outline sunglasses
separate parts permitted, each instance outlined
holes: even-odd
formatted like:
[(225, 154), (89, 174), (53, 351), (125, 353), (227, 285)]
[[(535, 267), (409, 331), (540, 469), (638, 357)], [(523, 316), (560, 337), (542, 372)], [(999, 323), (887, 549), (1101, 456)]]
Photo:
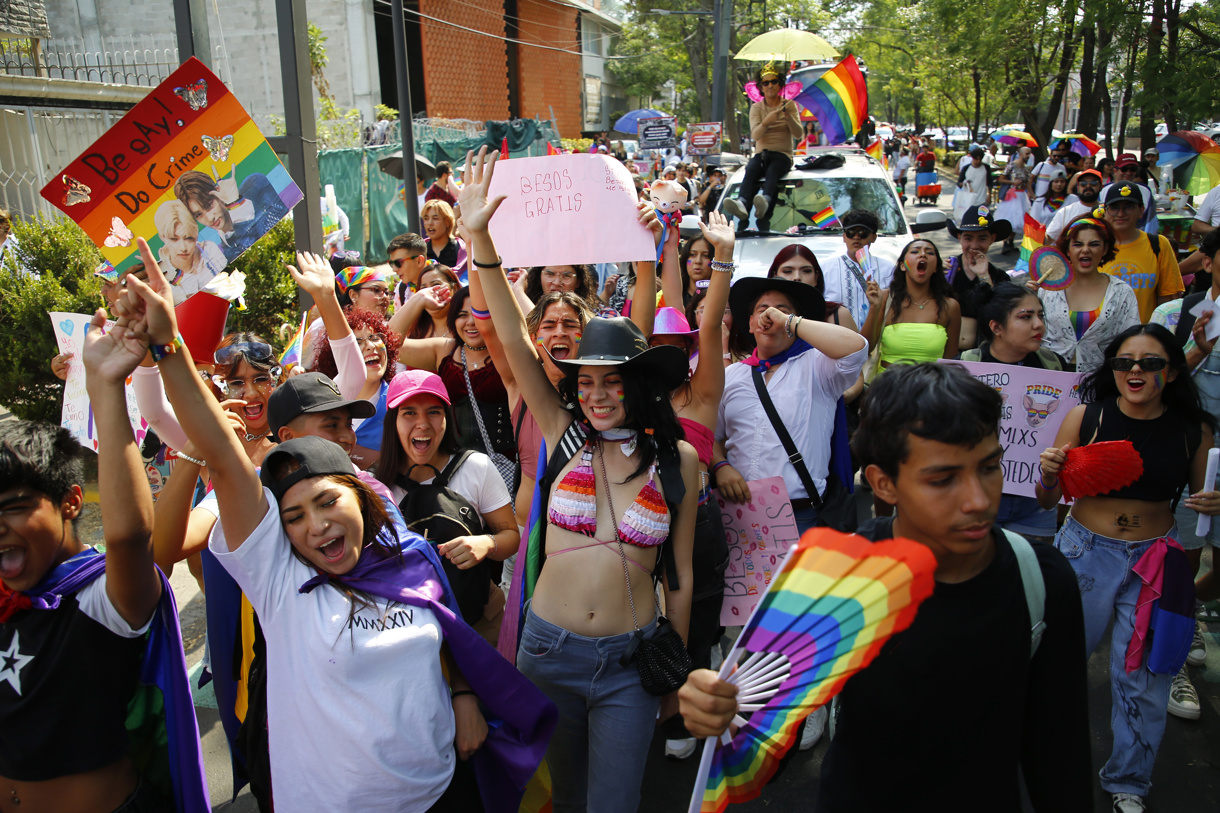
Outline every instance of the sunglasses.
[(216, 350), (214, 354), (215, 364), (227, 365), (235, 361), (238, 356), (243, 356), (251, 360), (266, 361), (274, 359), (272, 346), (263, 342), (242, 342), (232, 344)]
[(777, 80), (769, 80), (763, 79), (760, 84), (763, 86), (774, 85), (778, 85), (781, 83)]
[(874, 232), (866, 227), (849, 227), (844, 230), (844, 235), (851, 239), (865, 239)]
[(1109, 365), (1112, 370), (1120, 372), (1131, 371), (1137, 364), (1143, 372), (1158, 372), (1168, 367), (1168, 360), (1162, 357), (1150, 356), (1138, 359), (1118, 357), (1109, 360)]
[(414, 255), (416, 256), (396, 259), (392, 259), (387, 262), (395, 269), (400, 269), (406, 263), (415, 261), (420, 255)]

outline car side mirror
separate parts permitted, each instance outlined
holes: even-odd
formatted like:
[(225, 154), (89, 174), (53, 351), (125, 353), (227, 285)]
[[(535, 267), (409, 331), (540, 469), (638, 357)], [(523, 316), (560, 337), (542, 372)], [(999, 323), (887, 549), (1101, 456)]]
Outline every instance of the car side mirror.
[(944, 212), (939, 210), (926, 210), (918, 213), (915, 223), (909, 225), (913, 234), (919, 234), (937, 230), (947, 227), (948, 220)]

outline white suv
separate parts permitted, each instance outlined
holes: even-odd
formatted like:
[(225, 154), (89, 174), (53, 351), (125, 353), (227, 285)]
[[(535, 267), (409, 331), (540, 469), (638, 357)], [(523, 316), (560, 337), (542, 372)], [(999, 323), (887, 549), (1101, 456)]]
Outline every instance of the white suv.
[[(908, 225), (889, 173), (876, 161), (857, 148), (827, 147), (813, 149), (809, 158), (832, 155), (842, 159), (841, 165), (827, 168), (799, 169), (803, 157), (797, 156), (798, 163), (782, 180), (771, 220), (771, 232), (759, 232), (753, 228), (753, 213), (749, 224), (738, 223), (735, 256), (737, 267), (734, 277), (766, 275), (775, 256), (783, 247), (795, 243), (807, 246), (823, 264), (845, 252), (841, 226), (819, 229), (812, 223), (814, 216), (830, 205), (839, 217), (851, 209), (860, 208), (872, 211), (881, 221), (881, 230), (870, 251), (880, 265), (895, 264), (902, 249), (918, 233), (944, 228), (947, 221), (941, 210), (920, 211), (915, 225)], [(718, 207), (723, 211), (723, 200), (736, 195), (744, 177), (744, 167), (733, 174)], [(681, 226), (685, 237), (700, 233), (689, 215)], [(832, 158), (822, 163), (839, 164)], [(797, 228), (797, 233), (787, 233), (792, 226)], [(749, 211), (752, 202), (744, 204)]]

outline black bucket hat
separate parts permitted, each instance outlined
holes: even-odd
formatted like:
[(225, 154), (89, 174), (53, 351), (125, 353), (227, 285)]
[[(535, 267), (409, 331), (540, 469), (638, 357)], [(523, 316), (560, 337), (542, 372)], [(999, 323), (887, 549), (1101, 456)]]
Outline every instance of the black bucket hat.
[(1006, 220), (996, 218), (995, 213), (985, 203), (967, 208), (964, 213), (960, 224), (955, 224), (950, 220), (947, 225), (949, 231), (954, 238), (959, 237), (962, 232), (975, 232), (988, 231), (993, 234), (996, 240), (1004, 240), (1013, 234), (1012, 224)]
[(637, 325), (626, 317), (604, 318), (597, 317), (590, 320), (585, 327), (575, 357), (561, 360), (550, 357), (555, 365), (566, 372), (574, 372), (583, 366), (618, 366), (633, 373), (657, 376), (667, 390), (675, 389), (685, 381), (689, 373), (689, 361), (686, 354), (678, 347), (670, 345), (649, 346), (646, 338)]
[[(314, 436), (304, 436), (281, 443), (265, 456), (260, 473), (260, 482), (272, 492), (277, 502), (282, 501), (284, 494), (294, 485), (304, 479), (320, 476), (354, 474), (355, 468), (350, 458), (340, 446), (328, 440)], [(277, 480), (273, 476), (283, 455), (299, 463), (299, 468)]]
[(787, 296), (800, 316), (818, 321), (826, 321), (826, 306), (822, 293), (814, 287), (804, 283), (777, 277), (745, 277), (735, 282), (730, 289), (729, 306), (734, 325), (740, 325), (740, 330), (745, 331), (748, 324), (753, 306), (760, 296), (769, 291), (778, 291)]

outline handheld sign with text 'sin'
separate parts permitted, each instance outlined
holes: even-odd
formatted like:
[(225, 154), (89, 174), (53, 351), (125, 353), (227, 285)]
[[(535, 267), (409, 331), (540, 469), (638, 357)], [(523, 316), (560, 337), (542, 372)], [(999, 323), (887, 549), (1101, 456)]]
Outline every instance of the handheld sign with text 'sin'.
[(571, 265), (655, 259), (656, 251), (652, 233), (638, 222), (637, 199), (634, 184), (625, 166), (606, 155), (570, 154), (497, 161), (488, 196), (507, 195), (488, 226), (505, 267), (516, 268), (562, 264)]
[(190, 58), (40, 191), (43, 197), (63, 211), (91, 237), (109, 263), (120, 272), (140, 263), (135, 238), (145, 237), (174, 288), (175, 303), (207, 287), (212, 278), (280, 221), (304, 197), (247, 113), (226, 86), (197, 59)]
[(729, 562), (724, 575), (725, 587), (721, 612), (721, 624), (725, 626), (742, 626), (773, 579), (780, 571), (789, 550), (800, 538), (787, 489), (781, 476), (747, 482), (752, 500), (743, 504), (729, 502), (717, 492), (713, 492), (720, 511), (729, 552)]
[(1046, 370), (1015, 365), (995, 363), (947, 361), (962, 366), (972, 375), (998, 392), (1003, 400), (998, 440), (1003, 448), (1004, 494), (1029, 497), (1035, 496), (1034, 487), (1040, 476), (1040, 454), (1054, 444), (1058, 430), (1068, 411), (1080, 404), (1079, 389), (1080, 374)]

